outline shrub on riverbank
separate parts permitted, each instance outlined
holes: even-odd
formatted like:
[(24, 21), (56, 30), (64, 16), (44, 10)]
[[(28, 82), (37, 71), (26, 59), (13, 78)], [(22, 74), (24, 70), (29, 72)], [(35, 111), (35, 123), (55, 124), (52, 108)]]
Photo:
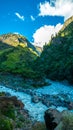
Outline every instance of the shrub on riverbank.
[(13, 130), (13, 124), (12, 124), (11, 120), (5, 117), (2, 117), (0, 114), (0, 130)]
[(63, 114), (61, 120), (55, 129), (56, 130), (73, 130), (73, 113), (68, 111), (65, 111), (61, 114)]
[(20, 130), (24, 128), (27, 128), (28, 130), (29, 126), (32, 126), (32, 122), (31, 119), (30, 119), (27, 111), (22, 108), (24, 107), (22, 102), (18, 100), (17, 99), (16, 97), (6, 96), (6, 94), (2, 92), (0, 94), (0, 130), (9, 130), (20, 129)]
[(63, 124), (62, 129), (63, 130), (73, 130), (73, 113), (66, 112), (65, 114), (64, 112), (64, 115), (62, 119)]
[(34, 124), (32, 128), (32, 130), (46, 130), (46, 127), (44, 123), (38, 122)]

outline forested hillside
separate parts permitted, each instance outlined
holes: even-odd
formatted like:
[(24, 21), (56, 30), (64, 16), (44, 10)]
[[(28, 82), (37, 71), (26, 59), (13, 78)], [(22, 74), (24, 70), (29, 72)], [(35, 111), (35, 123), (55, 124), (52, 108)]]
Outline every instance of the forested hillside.
[(40, 70), (41, 75), (43, 75), (44, 77), (44, 75), (48, 78), (55, 80), (62, 80), (66, 79), (71, 83), (73, 83), (73, 17), (72, 17), (66, 21), (63, 27), (58, 34), (54, 37), (53, 36), (51, 40), (45, 47), (44, 45), (43, 52), (42, 51), (41, 55), (37, 60), (35, 64), (36, 67), (39, 72)]

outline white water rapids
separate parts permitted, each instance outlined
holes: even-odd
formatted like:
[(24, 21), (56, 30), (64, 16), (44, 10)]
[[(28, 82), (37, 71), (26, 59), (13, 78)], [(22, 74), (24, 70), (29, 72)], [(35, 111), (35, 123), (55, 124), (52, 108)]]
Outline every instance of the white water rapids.
[[(13, 96), (15, 96), (24, 103), (25, 107), (24, 105), (25, 109), (27, 109), (29, 111), (29, 115), (33, 118), (32, 119), (40, 121), (43, 121), (44, 113), (46, 109), (47, 111), (48, 107), (47, 107), (40, 102), (38, 103), (33, 103), (31, 100), (31, 95), (27, 94), (23, 92), (18, 92), (10, 88), (8, 88), (4, 86), (0, 86), (0, 92), (5, 92), (9, 93)], [(35, 91), (38, 93), (43, 94), (55, 95), (58, 94), (68, 94), (68, 95), (73, 102), (73, 86), (72, 86), (58, 82), (53, 81), (49, 81), (51, 82), (51, 85), (50, 86), (46, 86), (42, 88), (32, 90)], [(67, 108), (62, 107), (58, 107), (57, 110), (61, 111), (67, 109)]]

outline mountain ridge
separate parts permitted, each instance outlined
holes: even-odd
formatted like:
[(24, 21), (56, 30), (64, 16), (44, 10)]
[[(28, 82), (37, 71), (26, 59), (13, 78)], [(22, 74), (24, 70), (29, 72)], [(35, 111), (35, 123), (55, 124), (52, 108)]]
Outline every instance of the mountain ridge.
[[(16, 46), (12, 46), (10, 45), (10, 41), (9, 42), (4, 50), (1, 50), (0, 53), (0, 63), (1, 61), (0, 71), (4, 71), (7, 72), (20, 74), (27, 78), (43, 79), (45, 77), (55, 80), (63, 80), (67, 79), (69, 82), (73, 83), (73, 16), (70, 18), (65, 22), (63, 27), (65, 27), (63, 31), (62, 28), (59, 33), (54, 37), (52, 37), (52, 38), (48, 44), (44, 46), (43, 50), (40, 56), (39, 57), (35, 51), (33, 51), (32, 47), (28, 47), (31, 45), (29, 41), (24, 37), (20, 35), (15, 34), (3, 35), (2, 36), (3, 39), (2, 42), (7, 42), (5, 41), (8, 37), (8, 39), (11, 40), (12, 36), (14, 36), (14, 39), (12, 42), (11, 44), (15, 44), (14, 40), (15, 40), (16, 42)], [(25, 45), (23, 48), (24, 42), (25, 40)], [(27, 44), (26, 46), (26, 42), (27, 40)], [(17, 40), (16, 38), (17, 36)], [(66, 25), (68, 26), (65, 26)], [(5, 46), (5, 43), (4, 44)]]
[(63, 31), (72, 21), (73, 23), (73, 16), (72, 16), (66, 20), (61, 30)]
[(22, 47), (26, 47), (30, 48), (37, 53), (37, 51), (34, 45), (31, 44), (27, 39), (27, 38), (20, 34), (10, 33), (6, 33), (8, 34), (4, 34), (0, 35), (0, 42), (4, 43), (13, 47), (21, 46)]

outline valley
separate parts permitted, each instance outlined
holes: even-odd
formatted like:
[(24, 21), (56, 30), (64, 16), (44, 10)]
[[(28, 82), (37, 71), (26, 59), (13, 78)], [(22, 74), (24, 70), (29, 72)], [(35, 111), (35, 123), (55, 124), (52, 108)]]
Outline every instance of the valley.
[[(47, 109), (51, 108), (56, 109), (60, 111), (67, 110), (69, 109), (69, 106), (70, 102), (73, 102), (73, 86), (66, 84), (60, 83), (62, 82), (48, 81), (52, 84), (51, 85), (42, 87), (43, 88), (34, 89), (36, 88), (32, 89), (23, 89), (19, 90), (21, 89), (16, 90), (15, 88), (15, 91), (13, 87), (13, 89), (5, 87), (6, 86), (1, 86), (0, 84), (0, 92), (5, 92), (11, 94), (11, 96), (15, 96), (20, 100), (21, 100), (24, 105), (25, 105), (25, 109), (29, 111), (29, 114), (32, 120), (43, 121), (44, 121), (44, 113)], [(71, 109), (72, 111), (73, 109), (73, 105)], [(33, 98), (34, 100), (31, 99)], [(46, 99), (46, 103), (45, 101)], [(57, 99), (57, 103), (56, 101)]]
[[(38, 47), (35, 46), (29, 42), (27, 38), (19, 34), (9, 33), (0, 35), (0, 110), (0, 130), (68, 130), (73, 130), (73, 16), (66, 20), (61, 30), (56, 35), (51, 37), (51, 39), (42, 49)], [(66, 125), (68, 125), (68, 129), (66, 127)]]

